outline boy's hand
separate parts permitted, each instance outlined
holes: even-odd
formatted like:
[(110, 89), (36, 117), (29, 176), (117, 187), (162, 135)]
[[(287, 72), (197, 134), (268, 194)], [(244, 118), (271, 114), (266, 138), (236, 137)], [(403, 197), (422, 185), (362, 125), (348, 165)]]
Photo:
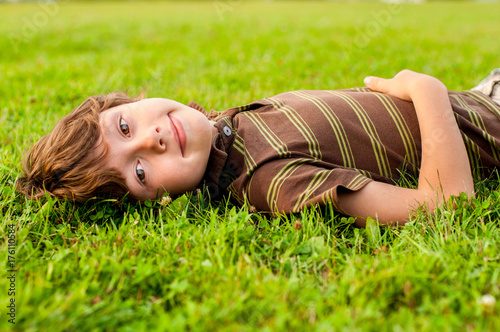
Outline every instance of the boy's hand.
[(364, 79), (365, 85), (372, 90), (392, 95), (401, 99), (409, 101), (412, 101), (412, 95), (415, 90), (423, 87), (423, 85), (427, 85), (433, 84), (445, 88), (443, 84), (437, 79), (431, 76), (415, 72), (405, 69), (400, 72), (391, 79), (386, 79), (373, 76), (369, 76)]
[(347, 191), (338, 194), (339, 206), (349, 215), (359, 217), (355, 223), (363, 226), (367, 216), (376, 217), (382, 222), (388, 222), (408, 220), (412, 210), (425, 203), (425, 208), (432, 212), (438, 206), (449, 200), (450, 196), (457, 195), (463, 192), (472, 197), (474, 193), (474, 187), (468, 154), (451, 106), (446, 86), (437, 79), (427, 75), (417, 73), (407, 70), (403, 70), (391, 79), (383, 79), (375, 77), (368, 77), (365, 81), (366, 85), (373, 90), (389, 94), (413, 102), (419, 125), (421, 137), (421, 161), (418, 187), (414, 189), (403, 188), (380, 182), (372, 181), (360, 190), (351, 192)]

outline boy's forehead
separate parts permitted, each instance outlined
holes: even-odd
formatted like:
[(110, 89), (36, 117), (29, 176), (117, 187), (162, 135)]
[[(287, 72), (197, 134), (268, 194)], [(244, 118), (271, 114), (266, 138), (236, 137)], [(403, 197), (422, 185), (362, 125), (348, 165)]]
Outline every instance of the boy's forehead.
[(95, 143), (93, 148), (90, 153), (90, 158), (97, 161), (99, 160), (102, 164), (103, 162), (105, 164), (101, 166), (105, 166), (108, 153), (108, 146), (105, 141), (103, 137), (103, 128), (101, 128), (101, 133)]
[(108, 111), (131, 110), (136, 111), (140, 111), (150, 107), (159, 107), (166, 106), (171, 104), (175, 104), (176, 102), (172, 100), (163, 98), (146, 98), (135, 102), (119, 105), (108, 109)]
[(120, 105), (109, 108), (107, 111), (117, 111), (127, 109), (132, 110), (130, 109), (134, 109), (138, 107), (137, 103), (142, 102), (140, 101), (136, 102), (134, 102)]

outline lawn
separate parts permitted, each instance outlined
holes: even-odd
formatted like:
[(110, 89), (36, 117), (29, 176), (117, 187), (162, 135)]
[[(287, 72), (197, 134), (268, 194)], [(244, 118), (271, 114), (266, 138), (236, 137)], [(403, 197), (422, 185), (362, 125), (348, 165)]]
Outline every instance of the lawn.
[(371, 221), (366, 229), (354, 228), (353, 220), (334, 213), (331, 207), (304, 211), (295, 215), (276, 216), (254, 213), (226, 202), (208, 204), (197, 196), (186, 195), (166, 206), (150, 201), (140, 204), (93, 200), (81, 206), (51, 199), (29, 201), (19, 195), (12, 186), (19, 173), (23, 150), (52, 128), (58, 119), (91, 95), (126, 89), (134, 96), (145, 90), (148, 97), (166, 97), (185, 103), (194, 100), (208, 108), (221, 110), (294, 89), (333, 89), (360, 86), (365, 75), (392, 76), (404, 67), (436, 76), (451, 90), (469, 89), (499, 65), (500, 3), (477, 3), (459, 2), (412, 4), (317, 2), (253, 2), (220, 0), (195, 3), (141, 2), (62, 2), (47, 4), (0, 4), (0, 209), (1, 219), (0, 330), (35, 331), (275, 330), (474, 331), (500, 330), (500, 187), (496, 178), (477, 184), (478, 197), (468, 204), (462, 196), (456, 208), (437, 211), (435, 215), (421, 213), (405, 227), (383, 228)]

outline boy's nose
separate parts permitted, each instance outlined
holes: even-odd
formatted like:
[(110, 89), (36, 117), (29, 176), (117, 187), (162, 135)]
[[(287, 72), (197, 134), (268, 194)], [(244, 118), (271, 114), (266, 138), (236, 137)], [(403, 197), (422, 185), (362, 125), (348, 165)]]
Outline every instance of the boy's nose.
[(139, 140), (137, 145), (137, 149), (142, 150), (152, 150), (160, 153), (166, 151), (166, 146), (159, 127), (153, 127), (144, 134)]

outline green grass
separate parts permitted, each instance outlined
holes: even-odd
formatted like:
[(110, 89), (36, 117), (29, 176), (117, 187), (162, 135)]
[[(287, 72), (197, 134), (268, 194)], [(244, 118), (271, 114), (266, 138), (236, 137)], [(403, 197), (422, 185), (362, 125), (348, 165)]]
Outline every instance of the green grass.
[[(193, 197), (184, 196), (165, 208), (154, 202), (134, 205), (93, 201), (81, 206), (49, 199), (41, 202), (28, 202), (13, 190), (23, 150), (54, 126), (55, 122), (90, 95), (128, 89), (134, 95), (145, 89), (149, 97), (167, 97), (186, 103), (193, 99), (208, 108), (220, 110), (293, 89), (332, 89), (360, 86), (365, 75), (392, 76), (404, 67), (439, 77), (452, 91), (471, 88), (492, 69), (500, 66), (498, 23), (499, 4), (443, 3), (394, 6), (382, 3), (335, 3), (327, 2), (255, 3), (221, 1), (198, 3), (62, 3), (46, 16), (38, 4), (0, 4), (0, 167), (1, 261), (4, 267), (0, 274), (0, 329), (62, 331), (115, 330), (129, 331), (184, 330), (298, 330), (491, 331), (500, 329), (500, 190), (497, 180), (478, 183), (478, 198), (467, 205), (462, 197), (457, 209), (438, 211), (433, 217), (423, 213), (404, 228), (382, 228), (372, 221), (366, 229), (354, 229), (352, 220), (334, 214), (330, 207), (279, 218), (253, 213), (225, 202), (209, 206)], [(16, 325), (8, 323), (7, 225), (16, 225)], [(480, 302), (481, 296), (491, 294), (498, 302), (491, 307)]]

